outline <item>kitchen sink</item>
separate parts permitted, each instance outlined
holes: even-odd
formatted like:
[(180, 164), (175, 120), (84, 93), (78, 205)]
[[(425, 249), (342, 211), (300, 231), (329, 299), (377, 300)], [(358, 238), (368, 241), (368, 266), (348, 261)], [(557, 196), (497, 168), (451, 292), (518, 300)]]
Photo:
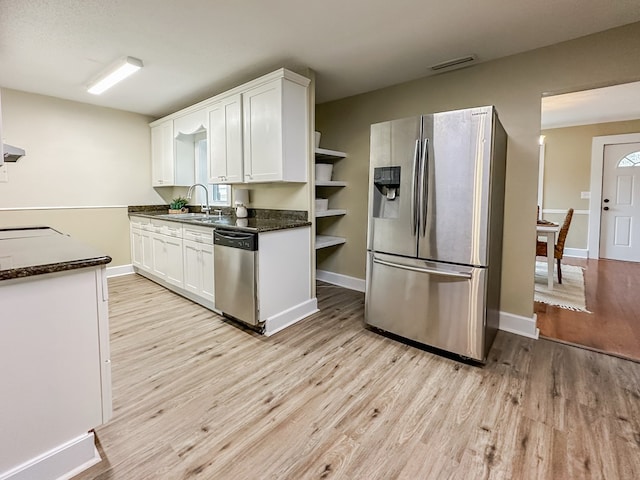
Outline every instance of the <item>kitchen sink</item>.
[(207, 215), (203, 213), (183, 213), (179, 214), (162, 214), (157, 216), (159, 217), (179, 219), (194, 219), (211, 218), (211, 215)]

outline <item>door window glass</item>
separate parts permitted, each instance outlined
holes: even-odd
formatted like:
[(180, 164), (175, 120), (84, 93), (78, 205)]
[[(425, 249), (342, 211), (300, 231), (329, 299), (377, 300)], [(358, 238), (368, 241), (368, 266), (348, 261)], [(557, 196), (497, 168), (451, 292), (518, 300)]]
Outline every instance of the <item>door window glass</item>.
[(622, 158), (618, 164), (618, 167), (632, 167), (640, 165), (640, 151), (636, 151), (629, 154)]

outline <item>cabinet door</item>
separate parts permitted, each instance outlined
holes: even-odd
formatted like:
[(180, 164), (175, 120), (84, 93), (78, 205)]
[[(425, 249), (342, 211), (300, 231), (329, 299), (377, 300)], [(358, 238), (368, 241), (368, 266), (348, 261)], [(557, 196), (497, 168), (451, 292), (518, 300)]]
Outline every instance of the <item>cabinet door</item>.
[(137, 267), (142, 268), (143, 262), (143, 242), (142, 231), (138, 229), (131, 228), (131, 250), (132, 264)]
[(213, 245), (201, 245), (201, 270), (202, 274), (201, 279), (201, 290), (200, 295), (204, 298), (214, 303), (214, 249)]
[(208, 139), (209, 157), (209, 182), (215, 184), (223, 184), (243, 182), (242, 123), (241, 95), (239, 94), (225, 98), (208, 109), (209, 121), (209, 135)]
[(152, 272), (161, 279), (166, 280), (167, 274), (167, 263), (168, 256), (164, 236), (156, 234), (151, 234), (152, 262)]
[(151, 146), (152, 168), (152, 186), (170, 186), (174, 184), (174, 158), (173, 121), (169, 120), (151, 128)]
[(283, 180), (282, 171), (283, 152), (282, 147), (282, 79), (274, 81), (249, 90), (243, 94), (244, 154), (244, 176), (246, 182), (262, 182)]
[(153, 272), (153, 249), (152, 240), (150, 232), (142, 230), (141, 232), (142, 242), (142, 263), (141, 268), (149, 272)]
[(165, 280), (169, 283), (181, 287), (183, 286), (183, 240), (179, 238), (165, 237), (164, 242), (166, 254), (166, 275)]
[(195, 242), (184, 239), (184, 288), (189, 291), (195, 294), (200, 294), (201, 288), (200, 270), (201, 270), (199, 263), (200, 249), (199, 245)]

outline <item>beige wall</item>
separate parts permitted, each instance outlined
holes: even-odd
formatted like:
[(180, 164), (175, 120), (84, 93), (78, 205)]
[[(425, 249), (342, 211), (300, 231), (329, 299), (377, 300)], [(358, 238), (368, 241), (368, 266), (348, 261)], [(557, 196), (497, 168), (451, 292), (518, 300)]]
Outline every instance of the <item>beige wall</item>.
[(80, 239), (112, 257), (112, 262), (106, 266), (110, 267), (130, 264), (129, 222), (126, 206), (117, 208), (64, 209), (46, 210), (22, 210), (0, 211), (0, 227), (14, 226), (47, 225), (73, 237)]
[(369, 150), (369, 128), (372, 123), (411, 115), (490, 104), (495, 105), (509, 137), (508, 148), (503, 268), (502, 311), (531, 318), (533, 311), (533, 283), (538, 165), (538, 139), (540, 132), (541, 94), (572, 91), (640, 79), (640, 63), (633, 61), (640, 47), (640, 22), (598, 34), (448, 73), (430, 77), (334, 102), (318, 105), (316, 109), (316, 129), (322, 132), (322, 147), (346, 151), (351, 156), (337, 163), (334, 177), (349, 181), (349, 186), (335, 195), (335, 205), (350, 209), (347, 216), (333, 221), (329, 228), (336, 234), (347, 237), (347, 243), (330, 253), (324, 252), (318, 255), (318, 268), (364, 279), (367, 218), (367, 197)]
[[(633, 120), (550, 129), (542, 131), (545, 136), (545, 165), (543, 189), (543, 209), (560, 210), (574, 209), (589, 211), (589, 199), (580, 199), (582, 191), (590, 191), (591, 150), (593, 137), (640, 132), (640, 120)], [(570, 248), (587, 249), (589, 215), (580, 214), (574, 215), (567, 239), (566, 246)], [(563, 221), (563, 214), (545, 214), (544, 218), (554, 221)]]
[(141, 115), (2, 88), (3, 138), (5, 142), (25, 149), (27, 155), (15, 163), (7, 164), (9, 183), (0, 183), (0, 226), (46, 224), (97, 247), (114, 259), (110, 266), (130, 264), (127, 205), (166, 203), (151, 186), (149, 117)]

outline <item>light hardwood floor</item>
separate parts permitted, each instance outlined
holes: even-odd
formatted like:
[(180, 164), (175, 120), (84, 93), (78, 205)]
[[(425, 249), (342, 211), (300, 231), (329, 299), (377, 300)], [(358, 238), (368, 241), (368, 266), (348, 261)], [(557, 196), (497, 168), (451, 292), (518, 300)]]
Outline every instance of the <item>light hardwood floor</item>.
[(104, 461), (77, 477), (81, 479), (367, 479), (640, 479), (640, 364), (544, 340), (537, 341), (499, 332), (485, 367), (470, 366), (390, 339), (363, 328), (363, 294), (320, 283), (318, 291), (321, 312), (267, 339), (236, 327), (212, 313), (136, 275), (110, 279), (114, 419), (96, 431)]

